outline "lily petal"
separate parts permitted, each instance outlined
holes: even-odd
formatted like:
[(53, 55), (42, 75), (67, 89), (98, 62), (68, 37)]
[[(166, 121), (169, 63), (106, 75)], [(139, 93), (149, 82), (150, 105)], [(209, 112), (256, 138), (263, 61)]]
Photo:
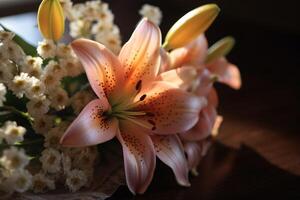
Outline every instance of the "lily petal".
[(204, 139), (208, 137), (211, 133), (216, 120), (217, 114), (215, 107), (211, 105), (209, 105), (203, 109), (200, 114), (198, 122), (192, 129), (184, 133), (181, 133), (180, 136), (185, 139), (183, 140), (192, 141), (199, 141)]
[(204, 68), (198, 70), (198, 78), (195, 90), (195, 94), (199, 96), (207, 96), (211, 90), (213, 86), (212, 73), (211, 75), (210, 71)]
[(220, 58), (208, 65), (207, 68), (213, 73), (219, 76), (219, 81), (222, 83), (226, 84), (234, 89), (240, 89), (242, 83), (241, 81), (241, 77), (239, 69), (234, 65), (230, 63), (226, 60), (227, 59), (223, 57), (221, 58)]
[(122, 85), (124, 77), (124, 73), (120, 63), (115, 55), (109, 50), (105, 46), (93, 41), (85, 39), (79, 39), (72, 42), (72, 47), (74, 51), (82, 63), (88, 77), (90, 83), (94, 91), (100, 99), (106, 96), (108, 99), (114, 90), (115, 91), (117, 86)]
[(155, 152), (153, 144), (148, 134), (144, 133), (142, 129), (132, 123), (120, 120), (120, 130), (117, 136), (121, 144), (122, 144), (124, 160), (125, 171), (127, 184), (129, 188), (132, 193), (144, 193), (147, 188), (152, 180), (156, 163)]
[(195, 173), (196, 171), (196, 169), (202, 158), (202, 145), (201, 145), (197, 142), (185, 142), (184, 144), (184, 148), (187, 155), (189, 169), (194, 171)]
[(206, 38), (204, 34), (202, 34), (202, 35), (185, 47), (179, 48), (174, 50), (170, 53), (171, 65), (173, 68), (177, 68), (187, 64), (196, 65), (201, 65), (204, 61), (207, 55), (208, 45)]
[(208, 102), (213, 106), (216, 108), (218, 107), (219, 102), (219, 98), (217, 92), (215, 88), (212, 88), (209, 93), (207, 99), (208, 97)]
[(173, 171), (175, 175), (176, 179), (178, 183), (179, 184), (183, 186), (190, 186), (190, 184), (188, 178), (188, 174), (189, 170), (186, 158), (184, 152), (183, 146), (180, 140), (177, 135), (164, 136), (152, 135), (151, 137), (155, 147), (156, 153), (160, 160), (170, 167)]
[[(140, 116), (140, 119), (144, 120), (148, 122), (153, 125), (152, 130), (154, 133), (163, 134), (173, 134), (186, 131), (193, 127), (197, 123), (198, 119), (198, 115), (201, 109), (206, 106), (206, 99), (202, 97), (198, 97), (173, 86), (163, 81), (155, 81), (150, 84), (149, 87), (141, 91), (141, 96), (146, 95), (146, 98), (139, 102), (139, 103), (135, 109), (144, 111), (148, 114), (144, 116)], [(136, 101), (141, 98), (138, 97)]]
[(161, 34), (159, 28), (148, 20), (145, 17), (137, 26), (130, 39), (123, 47), (120, 52), (119, 59), (125, 69), (125, 79), (128, 80), (127, 87), (134, 88), (139, 81), (142, 81), (143, 85), (147, 84), (147, 83), (155, 78), (159, 70), (160, 64), (160, 56)]
[(184, 66), (182, 67), (168, 71), (161, 73), (157, 78), (158, 81), (165, 81), (173, 85), (186, 91), (192, 88), (195, 80), (198, 76), (197, 69), (191, 66)]
[(171, 60), (168, 52), (166, 51), (162, 48), (160, 50), (161, 61), (160, 70), (159, 68), (159, 73), (165, 72), (171, 69)]
[(97, 99), (90, 102), (82, 111), (69, 127), (59, 142), (64, 146), (73, 147), (81, 147), (94, 145), (102, 143), (107, 141), (111, 139), (115, 136), (117, 132), (118, 122), (116, 119), (105, 119), (102, 115), (105, 111), (109, 110), (109, 105), (105, 103), (107, 101)]

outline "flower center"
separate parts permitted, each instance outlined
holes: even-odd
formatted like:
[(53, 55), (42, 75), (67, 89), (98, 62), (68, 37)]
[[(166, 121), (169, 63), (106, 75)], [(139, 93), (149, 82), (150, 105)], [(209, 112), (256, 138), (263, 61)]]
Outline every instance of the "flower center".
[(148, 116), (150, 112), (143, 111), (138, 109), (138, 105), (147, 98), (147, 94), (142, 94), (138, 99), (136, 98), (139, 94), (141, 90), (142, 84), (142, 80), (138, 81), (133, 92), (124, 99), (113, 105), (111, 110), (105, 113), (107, 117), (115, 117), (121, 120), (127, 120), (132, 122), (138, 125), (148, 129), (153, 129), (153, 123), (149, 122), (149, 120), (146, 120), (142, 119), (142, 116)]

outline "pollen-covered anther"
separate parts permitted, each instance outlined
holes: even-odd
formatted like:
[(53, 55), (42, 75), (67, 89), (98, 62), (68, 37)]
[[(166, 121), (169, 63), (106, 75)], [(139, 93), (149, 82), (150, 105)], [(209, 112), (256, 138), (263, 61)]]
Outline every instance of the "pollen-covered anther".
[(140, 101), (146, 100), (144, 99), (148, 96), (145, 94), (140, 97)]
[(138, 91), (140, 91), (142, 87), (142, 80), (139, 80), (136, 85), (135, 89)]

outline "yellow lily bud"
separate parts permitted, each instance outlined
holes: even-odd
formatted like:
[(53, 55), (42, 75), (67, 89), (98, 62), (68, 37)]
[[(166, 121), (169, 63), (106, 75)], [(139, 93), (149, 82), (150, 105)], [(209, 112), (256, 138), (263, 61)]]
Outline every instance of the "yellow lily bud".
[(63, 36), (64, 32), (65, 20), (62, 7), (59, 1), (60, 0), (43, 0), (39, 7), (38, 14), (37, 19), (38, 17), (38, 27), (44, 38), (49, 39), (56, 41), (57, 41)]
[(231, 51), (235, 44), (235, 39), (232, 37), (228, 36), (220, 40), (213, 45), (208, 49), (208, 54), (206, 59), (206, 63), (209, 63), (216, 59), (226, 55)]
[(208, 4), (197, 8), (189, 12), (179, 19), (171, 28), (167, 34), (165, 40), (163, 47), (168, 50), (184, 46), (190, 42), (195, 39), (201, 34), (206, 31), (215, 19), (220, 11), (220, 8), (215, 4)]

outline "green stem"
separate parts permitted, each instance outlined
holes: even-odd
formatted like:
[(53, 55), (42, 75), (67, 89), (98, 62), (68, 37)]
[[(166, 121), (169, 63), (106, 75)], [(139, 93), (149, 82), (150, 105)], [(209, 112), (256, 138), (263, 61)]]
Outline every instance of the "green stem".
[(22, 117), (26, 119), (31, 123), (33, 122), (33, 119), (28, 113), (24, 112), (21, 111), (12, 106), (3, 106), (2, 108), (8, 111), (10, 111), (21, 116)]
[(0, 148), (5, 148), (13, 146), (20, 147), (32, 145), (36, 144), (43, 143), (44, 140), (42, 138), (38, 138), (40, 139), (31, 140), (23, 142), (12, 144), (0, 144)]

